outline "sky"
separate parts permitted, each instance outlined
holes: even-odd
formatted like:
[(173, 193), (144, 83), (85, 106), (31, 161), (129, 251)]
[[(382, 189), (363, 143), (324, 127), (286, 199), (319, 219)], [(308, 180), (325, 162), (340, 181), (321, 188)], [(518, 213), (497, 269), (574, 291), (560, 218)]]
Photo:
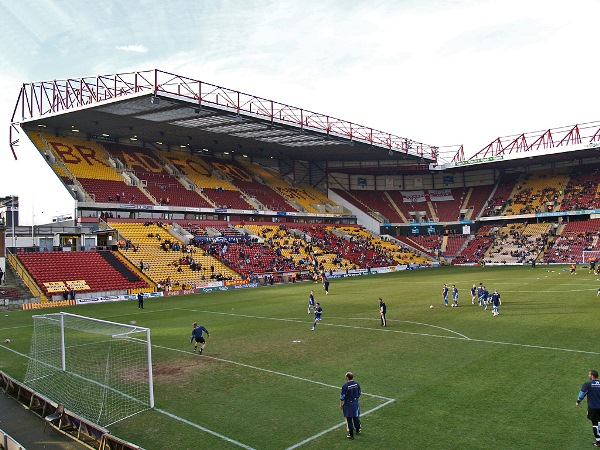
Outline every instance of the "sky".
[(73, 200), (22, 132), (15, 161), (9, 146), (9, 127), (22, 83), (154, 69), (158, 69), (331, 116), (454, 152), (461, 144), (467, 157), (474, 154), (498, 137), (582, 123), (597, 120), (597, 20), (600, 15), (599, 0), (368, 0), (306, 0), (300, 1), (242, 0), (105, 0), (98, 2), (58, 0), (0, 0), (0, 196), (19, 195), (21, 224), (47, 223), (54, 216), (73, 212)]

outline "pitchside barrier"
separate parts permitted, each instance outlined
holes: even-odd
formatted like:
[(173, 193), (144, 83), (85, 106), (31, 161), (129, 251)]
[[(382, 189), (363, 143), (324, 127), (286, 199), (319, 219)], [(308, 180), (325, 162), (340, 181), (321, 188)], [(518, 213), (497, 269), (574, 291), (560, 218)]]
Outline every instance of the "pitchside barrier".
[[(66, 409), (56, 420), (47, 420), (43, 426), (49, 425), (63, 433), (68, 435), (92, 448), (103, 450), (143, 450), (142, 448), (110, 434), (108, 430)], [(44, 419), (57, 412), (59, 405), (27, 387), (15, 379), (0, 371), (0, 391), (16, 400), (32, 413)], [(18, 443), (0, 430), (0, 448), (13, 449), (23, 449)]]
[(52, 307), (56, 307), (71, 306), (76, 304), (75, 300), (67, 300), (65, 301), (51, 301), (36, 303), (25, 303), (21, 306), (23, 310), (30, 310), (46, 308)]
[(3, 449), (10, 450), (25, 450), (25, 448), (21, 445), (13, 438), (2, 430), (0, 428), (0, 449), (5, 450)]

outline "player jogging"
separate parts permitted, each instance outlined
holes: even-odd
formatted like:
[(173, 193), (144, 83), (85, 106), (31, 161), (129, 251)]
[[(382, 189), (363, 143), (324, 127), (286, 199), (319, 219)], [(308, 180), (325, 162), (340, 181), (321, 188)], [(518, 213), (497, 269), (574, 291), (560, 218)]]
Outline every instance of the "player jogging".
[(198, 326), (198, 324), (194, 321), (190, 342), (191, 344), (195, 339), (195, 343), (193, 352), (196, 353), (197, 349), (199, 343), (201, 343), (201, 347), (199, 353), (201, 355), (206, 345), (206, 342), (203, 336), (203, 332), (205, 332), (208, 338), (210, 335), (207, 329), (203, 325)]
[(314, 331), (316, 327), (318, 322), (321, 321), (321, 318), (323, 310), (319, 303), (317, 302), (314, 308), (314, 322), (312, 327), (311, 330)]
[(308, 314), (312, 313), (311, 312), (311, 307), (314, 311), (315, 304), (314, 291), (312, 290), (311, 289), (308, 301)]

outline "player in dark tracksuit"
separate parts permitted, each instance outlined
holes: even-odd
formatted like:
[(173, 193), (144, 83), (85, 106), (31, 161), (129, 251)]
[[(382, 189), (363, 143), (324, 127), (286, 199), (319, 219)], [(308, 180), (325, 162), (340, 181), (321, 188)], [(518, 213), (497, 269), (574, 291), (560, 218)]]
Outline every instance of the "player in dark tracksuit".
[(314, 308), (314, 321), (311, 330), (314, 331), (316, 327), (318, 322), (321, 321), (323, 310), (319, 302), (317, 302)]
[(594, 370), (590, 370), (588, 374), (589, 380), (582, 385), (581, 390), (578, 396), (576, 404), (578, 406), (587, 395), (588, 410), (587, 417), (592, 423), (592, 430), (595, 438), (594, 447), (600, 447), (600, 433), (599, 429), (600, 415), (600, 380), (598, 380), (598, 371)]
[(347, 436), (350, 440), (354, 438), (354, 430), (356, 430), (356, 435), (360, 434), (361, 430), (360, 411), (359, 398), (361, 394), (361, 388), (358, 382), (353, 380), (353, 374), (350, 372), (346, 372), (346, 382), (342, 387), (340, 395), (340, 409), (342, 409), (347, 425)]
[(382, 298), (379, 298), (380, 312), (381, 326), (385, 327), (387, 326), (386, 315), (386, 305)]
[(482, 299), (484, 306), (484, 308), (486, 311), (488, 306), (489, 292), (484, 285), (483, 288)]
[(495, 316), (499, 315), (499, 309), (498, 309), (501, 304), (501, 299), (500, 295), (496, 289), (492, 295), (491, 293), (490, 300), (492, 307), (493, 315)]
[(196, 352), (199, 343), (201, 343), (201, 347), (199, 353), (201, 355), (206, 345), (206, 342), (203, 336), (203, 332), (205, 332), (208, 338), (210, 335), (207, 329), (203, 325), (198, 326), (196, 322), (193, 323), (193, 328), (191, 336), (190, 343), (195, 340), (194, 350), (192, 351)]
[(478, 301), (478, 305), (481, 306), (483, 303), (483, 294), (484, 288), (482, 283), (481, 282), (477, 290)]
[(314, 292), (315, 291), (311, 290), (308, 301), (308, 314), (312, 313), (311, 312), (311, 308), (312, 308), (314, 312), (315, 302)]
[(444, 284), (443, 289), (443, 299), (446, 307), (447, 305), (448, 307), (448, 292), (449, 290), (446, 284)]

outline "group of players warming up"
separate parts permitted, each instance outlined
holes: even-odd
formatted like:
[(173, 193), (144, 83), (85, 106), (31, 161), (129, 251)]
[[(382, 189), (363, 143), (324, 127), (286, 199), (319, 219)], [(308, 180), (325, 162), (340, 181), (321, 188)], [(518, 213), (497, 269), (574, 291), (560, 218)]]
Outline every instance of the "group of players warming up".
[[(492, 306), (492, 312), (493, 316), (499, 316), (499, 307), (502, 304), (500, 295), (497, 289), (491, 295), (489, 292), (481, 282), (478, 287), (475, 283), (471, 288), (470, 291), (472, 299), (471, 300), (472, 305), (483, 306), (484, 310), (488, 310), (488, 306)], [(457, 286), (453, 284), (452, 291), (452, 307), (459, 307), (458, 299), (459, 297)], [(448, 298), (449, 290), (448, 285), (444, 283), (442, 290), (443, 299), (445, 306), (449, 306), (449, 302)]]

